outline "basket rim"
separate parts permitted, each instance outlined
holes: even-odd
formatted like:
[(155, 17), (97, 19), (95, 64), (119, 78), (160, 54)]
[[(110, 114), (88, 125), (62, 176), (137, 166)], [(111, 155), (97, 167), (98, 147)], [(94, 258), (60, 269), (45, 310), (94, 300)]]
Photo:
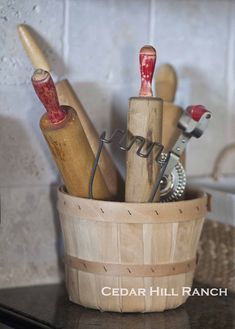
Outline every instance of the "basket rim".
[(191, 195), (191, 199), (180, 201), (164, 203), (134, 203), (97, 200), (82, 198), (69, 195), (65, 190), (63, 186), (58, 188), (58, 198), (57, 207), (58, 211), (66, 217), (77, 217), (81, 219), (88, 220), (108, 222), (125, 223), (166, 223), (183, 222), (204, 219), (208, 210), (208, 196), (206, 193), (196, 189), (192, 189), (188, 190), (188, 194)]
[(87, 202), (100, 205), (103, 205), (103, 203), (108, 203), (109, 205), (113, 205), (112, 204), (116, 206), (120, 205), (124, 205), (124, 204), (131, 207), (136, 205), (146, 207), (152, 207), (152, 206), (157, 204), (158, 206), (167, 204), (170, 207), (175, 205), (176, 203), (179, 207), (181, 204), (195, 202), (196, 200), (200, 200), (204, 199), (207, 200), (208, 195), (209, 194), (204, 191), (196, 188), (191, 188), (191, 187), (186, 189), (186, 194), (196, 195), (192, 198), (191, 198), (184, 200), (168, 202), (134, 202), (116, 201), (92, 199), (81, 197), (74, 196), (65, 191), (65, 185), (60, 185), (57, 189), (57, 193), (61, 194), (67, 198), (74, 199), (78, 200), (82, 202)]

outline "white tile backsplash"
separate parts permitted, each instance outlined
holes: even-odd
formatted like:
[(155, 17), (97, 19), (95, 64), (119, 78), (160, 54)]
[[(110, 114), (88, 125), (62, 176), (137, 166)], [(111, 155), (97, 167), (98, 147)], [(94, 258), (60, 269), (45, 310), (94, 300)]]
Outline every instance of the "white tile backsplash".
[(49, 184), (57, 181), (58, 172), (55, 165), (39, 127), (39, 120), (44, 111), (41, 104), (34, 93), (32, 86), (27, 85), (15, 86), (2, 86), (0, 96), (0, 183), (0, 187), (23, 186), (42, 184)]
[(57, 212), (55, 208), (56, 188), (48, 185), (49, 186), (35, 187), (0, 188), (1, 200), (0, 248), (0, 287), (19, 285), (22, 286), (34, 283), (46, 283), (60, 280), (62, 271), (60, 271), (61, 265), (58, 260), (61, 259), (62, 241), (60, 231), (60, 226)]
[(70, 17), (69, 22), (69, 34), (68, 38), (69, 50), (69, 60), (68, 65), (71, 78), (81, 81), (94, 81), (107, 82), (112, 85), (123, 83), (131, 83), (138, 78), (138, 51), (143, 44), (148, 43), (149, 19), (149, 0), (144, 1), (138, 0), (124, 1), (89, 0), (87, 1), (69, 1), (69, 8)]
[(48, 57), (49, 62), (57, 72), (59, 75), (63, 66), (63, 62), (61, 58), (63, 46), (62, 40), (63, 36), (63, 29), (64, 19), (63, 17), (64, 1), (52, 0), (29, 1), (27, 0), (2, 0), (0, 6), (0, 44), (5, 46), (0, 48), (0, 71), (1, 77), (0, 84), (7, 85), (15, 85), (25, 83), (30, 83), (30, 76), (33, 71), (32, 67), (27, 59), (22, 46), (19, 40), (16, 28), (18, 24), (25, 23), (30, 25), (35, 31), (37, 35), (37, 39)]

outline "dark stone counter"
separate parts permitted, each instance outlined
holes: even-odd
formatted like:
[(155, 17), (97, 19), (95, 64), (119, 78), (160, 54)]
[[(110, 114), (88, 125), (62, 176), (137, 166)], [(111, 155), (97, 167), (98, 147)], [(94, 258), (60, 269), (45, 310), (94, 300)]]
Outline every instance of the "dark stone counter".
[[(33, 287), (8, 289), (0, 290), (0, 328), (35, 328), (41, 328), (92, 329), (121, 329), (164, 329), (220, 329), (224, 328), (229, 329), (235, 328), (235, 295), (228, 293), (228, 296), (215, 297), (209, 296), (200, 297), (196, 296), (191, 297), (187, 300), (186, 304), (174, 310), (166, 311), (162, 313), (134, 314), (125, 314), (102, 312), (84, 308), (69, 302), (65, 289), (63, 285), (49, 285)], [(29, 318), (31, 324), (27, 327), (26, 322), (20, 327), (14, 326), (10, 326), (8, 321), (13, 315), (24, 320)], [(195, 287), (204, 287), (196, 282)], [(36, 327), (37, 320), (41, 321)]]

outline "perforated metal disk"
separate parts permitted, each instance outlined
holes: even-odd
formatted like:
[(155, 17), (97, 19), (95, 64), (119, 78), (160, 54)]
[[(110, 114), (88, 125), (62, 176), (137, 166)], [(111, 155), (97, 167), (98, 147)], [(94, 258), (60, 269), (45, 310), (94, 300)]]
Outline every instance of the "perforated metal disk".
[[(160, 201), (162, 202), (177, 201), (182, 199), (183, 197), (186, 185), (186, 176), (185, 171), (181, 163), (179, 162), (178, 162), (170, 175), (164, 175), (161, 181), (160, 188)], [(163, 164), (167, 157), (167, 153), (162, 153), (161, 158), (161, 164)]]

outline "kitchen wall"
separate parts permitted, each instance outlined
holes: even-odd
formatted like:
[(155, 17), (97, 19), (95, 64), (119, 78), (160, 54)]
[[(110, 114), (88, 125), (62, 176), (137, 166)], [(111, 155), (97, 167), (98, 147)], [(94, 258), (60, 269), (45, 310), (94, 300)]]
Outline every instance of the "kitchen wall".
[[(0, 287), (56, 282), (60, 280), (62, 275), (60, 258), (62, 246), (59, 224), (55, 207), (55, 191), (59, 181), (57, 171), (38, 126), (38, 122), (44, 110), (33, 92), (30, 80), (33, 70), (18, 39), (16, 27), (20, 23), (26, 23), (33, 27), (37, 33), (37, 38), (47, 55), (56, 78), (69, 78), (99, 132), (125, 126), (128, 98), (138, 94), (139, 82), (138, 53), (141, 46), (150, 43), (156, 47), (158, 52), (158, 65), (168, 62), (174, 65), (177, 71), (179, 80), (176, 103), (184, 107), (192, 103), (202, 103), (215, 114), (210, 127), (200, 141), (192, 141), (188, 151), (187, 168), (190, 175), (210, 174), (215, 158), (221, 147), (235, 140), (235, 1), (223, 0), (144, 0), (112, 0), (39, 0), (1, 0), (0, 5), (0, 152), (0, 184), (1, 206), (0, 243)], [(235, 166), (235, 156), (229, 159), (226, 170), (231, 171)]]

